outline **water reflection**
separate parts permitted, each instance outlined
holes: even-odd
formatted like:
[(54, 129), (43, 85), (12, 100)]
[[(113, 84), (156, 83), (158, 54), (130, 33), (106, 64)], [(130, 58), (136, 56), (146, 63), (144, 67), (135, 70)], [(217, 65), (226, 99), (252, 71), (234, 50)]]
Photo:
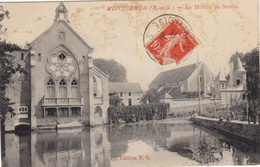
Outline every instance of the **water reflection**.
[[(93, 166), (97, 167), (118, 166), (143, 166), (147, 165), (154, 166), (194, 165), (206, 164), (209, 165), (237, 165), (260, 164), (260, 151), (256, 146), (247, 144), (219, 134), (210, 130), (186, 123), (150, 123), (126, 125), (101, 126), (99, 127), (79, 129), (63, 130), (49, 132), (35, 133), (25, 135), (5, 134), (5, 156), (3, 166), (33, 166), (68, 167)], [(138, 160), (135, 161), (119, 159), (123, 156), (136, 156)], [(173, 160), (178, 160), (181, 162), (172, 164)], [(138, 156), (143, 156), (144, 160), (140, 160)], [(151, 159), (147, 160), (147, 156)]]

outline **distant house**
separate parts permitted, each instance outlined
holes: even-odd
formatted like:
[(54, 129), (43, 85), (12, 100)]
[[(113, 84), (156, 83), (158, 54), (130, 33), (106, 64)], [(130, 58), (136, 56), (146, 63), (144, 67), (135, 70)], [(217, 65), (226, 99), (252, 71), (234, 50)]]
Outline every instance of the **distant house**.
[[(214, 86), (215, 76), (205, 64), (204, 62), (200, 62), (197, 66), (197, 63), (189, 65), (175, 69), (159, 73), (149, 86), (149, 89), (155, 89), (161, 92), (161, 98), (173, 98), (178, 92), (183, 93), (194, 92), (198, 92), (198, 77), (200, 81), (201, 92), (203, 92), (203, 97), (210, 97), (212, 94), (213, 88)], [(198, 74), (198, 66), (199, 68), (199, 77)]]
[(109, 82), (109, 89), (108, 87), (109, 93), (109, 104), (115, 106), (123, 105), (126, 106), (136, 105), (140, 104), (141, 96), (142, 98), (143, 93), (142, 89), (139, 83), (135, 83), (119, 82)]

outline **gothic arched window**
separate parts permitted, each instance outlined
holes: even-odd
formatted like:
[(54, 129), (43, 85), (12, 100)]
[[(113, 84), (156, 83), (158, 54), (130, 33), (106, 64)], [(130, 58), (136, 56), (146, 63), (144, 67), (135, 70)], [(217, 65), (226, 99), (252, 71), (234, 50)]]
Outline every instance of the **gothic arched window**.
[(60, 83), (59, 81), (59, 90), (58, 94), (60, 98), (66, 98), (67, 96), (67, 85), (65, 80), (64, 79), (61, 79)]
[(73, 79), (71, 83), (71, 96), (72, 98), (76, 98), (79, 97), (79, 92), (78, 81), (75, 79)]
[(54, 98), (55, 96), (55, 84), (53, 80), (53, 79), (50, 78), (46, 84), (46, 97), (49, 98)]

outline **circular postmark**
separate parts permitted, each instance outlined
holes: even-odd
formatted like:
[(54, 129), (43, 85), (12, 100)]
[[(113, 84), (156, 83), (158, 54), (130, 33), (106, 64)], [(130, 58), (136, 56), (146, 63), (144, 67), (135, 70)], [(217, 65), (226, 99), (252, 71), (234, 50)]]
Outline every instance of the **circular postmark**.
[(149, 23), (145, 29), (143, 37), (143, 43), (148, 55), (155, 61), (163, 65), (171, 63), (180, 63), (183, 58), (189, 54), (199, 43), (198, 41), (192, 33), (192, 29), (188, 22), (180, 16), (172, 14), (164, 14), (155, 18)]

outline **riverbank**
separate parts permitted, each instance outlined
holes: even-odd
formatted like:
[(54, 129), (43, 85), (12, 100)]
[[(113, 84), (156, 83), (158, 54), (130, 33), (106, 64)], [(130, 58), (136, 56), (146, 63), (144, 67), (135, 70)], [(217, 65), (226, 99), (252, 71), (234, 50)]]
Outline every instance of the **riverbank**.
[(196, 124), (199, 125), (209, 128), (218, 130), (219, 131), (226, 134), (244, 141), (250, 141), (254, 143), (260, 143), (260, 127), (259, 125), (249, 124), (247, 122), (237, 121), (221, 121), (220, 123), (219, 119), (214, 118), (210, 118), (198, 116), (194, 117), (191, 117), (191, 121)]

